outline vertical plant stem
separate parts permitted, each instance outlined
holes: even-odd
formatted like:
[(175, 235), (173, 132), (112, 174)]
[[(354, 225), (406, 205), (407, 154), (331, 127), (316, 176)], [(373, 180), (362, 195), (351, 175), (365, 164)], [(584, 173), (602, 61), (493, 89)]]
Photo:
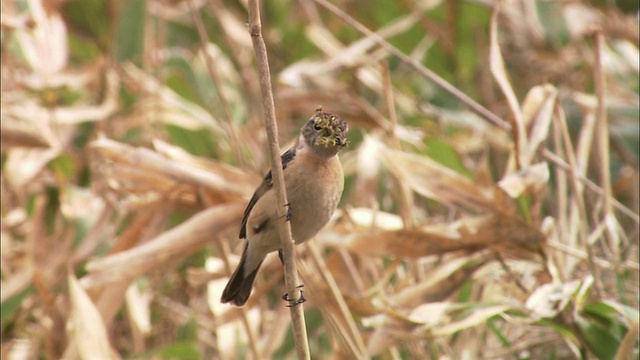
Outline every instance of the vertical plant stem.
[[(217, 90), (218, 97), (222, 106), (226, 120), (222, 124), (231, 139), (230, 144), (234, 155), (234, 159), (241, 167), (246, 168), (246, 162), (242, 152), (242, 142), (239, 137), (237, 130), (233, 122), (233, 116), (231, 107), (226, 97), (220, 75), (216, 68), (211, 54), (207, 51), (209, 40), (204, 24), (200, 16), (199, 9), (196, 5), (194, 0), (189, 0), (188, 2), (196, 28), (198, 32), (200, 42), (203, 54), (209, 75), (213, 82)], [(212, 106), (209, 106), (209, 110), (215, 117), (215, 114)]]
[(613, 211), (612, 201), (613, 197), (611, 188), (610, 167), (610, 150), (609, 133), (605, 101), (606, 86), (602, 60), (602, 55), (605, 45), (604, 37), (601, 31), (596, 31), (594, 35), (596, 48), (595, 53), (594, 78), (597, 101), (596, 124), (596, 144), (598, 150), (601, 186), (603, 190), (602, 200), (603, 202), (603, 218), (606, 225), (606, 230), (605, 235), (616, 268), (620, 261), (620, 238), (618, 232), (618, 224)]
[(603, 190), (603, 209), (606, 216), (612, 212), (611, 197), (611, 182), (609, 174), (609, 135), (605, 102), (605, 81), (602, 66), (602, 53), (604, 45), (604, 39), (602, 33), (598, 31), (594, 34), (596, 45), (594, 71), (594, 78), (597, 101), (597, 121), (596, 125), (597, 143), (601, 174), (601, 187)]
[[(249, 29), (255, 53), (263, 104), (265, 124), (269, 145), (269, 153), (271, 160), (271, 169), (274, 186), (277, 193), (277, 213), (279, 218), (283, 220), (278, 225), (284, 260), (285, 281), (289, 298), (297, 299), (302, 295), (298, 287), (299, 282), (295, 263), (295, 251), (289, 222), (285, 221), (288, 203), (277, 135), (277, 128), (274, 104), (266, 46), (261, 33), (261, 26), (259, 0), (249, 0), (248, 4), (249, 22)], [(298, 360), (310, 359), (309, 349), (302, 303), (290, 308), (290, 313), (292, 321), (292, 327)]]

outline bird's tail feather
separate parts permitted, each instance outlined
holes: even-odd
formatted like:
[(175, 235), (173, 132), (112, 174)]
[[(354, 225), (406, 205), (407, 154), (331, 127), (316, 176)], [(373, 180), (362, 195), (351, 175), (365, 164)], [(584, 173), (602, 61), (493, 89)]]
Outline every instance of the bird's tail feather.
[(251, 273), (245, 275), (245, 265), (247, 250), (247, 246), (246, 244), (239, 264), (234, 272), (231, 276), (222, 294), (221, 299), (221, 303), (231, 303), (237, 306), (243, 306), (247, 301), (252, 290), (254, 280), (262, 263), (262, 260)]

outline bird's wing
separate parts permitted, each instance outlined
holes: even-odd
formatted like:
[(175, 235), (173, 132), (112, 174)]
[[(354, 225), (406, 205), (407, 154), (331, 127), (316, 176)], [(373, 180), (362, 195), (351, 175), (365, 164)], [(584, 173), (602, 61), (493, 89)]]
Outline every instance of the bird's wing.
[[(268, 190), (272, 188), (273, 184), (271, 171), (269, 171), (260, 186), (256, 189), (245, 210), (241, 225), (239, 236), (240, 239), (246, 238), (246, 228), (248, 219), (251, 212), (253, 208), (258, 201)], [(296, 156), (296, 150), (295, 146), (294, 146), (281, 155), (281, 159), (283, 171), (288, 165)]]

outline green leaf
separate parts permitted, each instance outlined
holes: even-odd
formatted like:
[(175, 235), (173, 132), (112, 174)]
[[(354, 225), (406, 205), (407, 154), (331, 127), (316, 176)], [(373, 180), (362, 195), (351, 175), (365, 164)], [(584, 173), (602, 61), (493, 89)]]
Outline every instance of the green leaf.
[(425, 140), (427, 147), (427, 155), (435, 161), (451, 169), (468, 178), (472, 179), (472, 174), (464, 165), (457, 153), (450, 144), (440, 139), (433, 138)]
[(70, 180), (74, 176), (77, 171), (77, 164), (71, 156), (62, 154), (51, 161), (49, 165), (59, 179)]
[(593, 318), (589, 318), (578, 315), (574, 321), (577, 326), (584, 343), (588, 349), (596, 355), (598, 359), (605, 360), (612, 360), (620, 344), (620, 340), (623, 333), (621, 335), (621, 327), (606, 321), (598, 321)]
[(0, 309), (0, 326), (4, 332), (5, 327), (10, 319), (12, 318), (15, 313), (21, 306), (24, 299), (33, 292), (33, 287), (27, 287), (26, 289), (19, 293), (7, 299), (1, 304)]
[(144, 39), (144, 31), (146, 0), (132, 0), (125, 2), (121, 15), (121, 20), (118, 26), (117, 31), (115, 48), (116, 54), (116, 60), (120, 62), (129, 61), (141, 58), (143, 53)]
[(156, 358), (177, 360), (175, 359), (184, 360), (195, 360), (203, 358), (197, 348), (196, 344), (189, 342), (176, 342), (165, 346), (157, 348), (132, 356), (131, 359), (143, 359)]
[(634, 308), (612, 301), (605, 301), (588, 304), (583, 307), (582, 313), (593, 317), (597, 317), (602, 319), (606, 319), (612, 323), (616, 323), (627, 328), (630, 328), (635, 319), (639, 317), (638, 309)]

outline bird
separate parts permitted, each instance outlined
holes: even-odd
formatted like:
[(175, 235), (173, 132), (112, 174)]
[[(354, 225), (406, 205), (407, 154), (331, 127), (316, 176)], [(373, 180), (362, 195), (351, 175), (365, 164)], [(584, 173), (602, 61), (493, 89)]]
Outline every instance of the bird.
[[(347, 135), (349, 129), (347, 122), (337, 115), (323, 111), (319, 106), (313, 115), (301, 129), (300, 133), (293, 146), (282, 154), (281, 158), (288, 204), (287, 218), (290, 222), (292, 238), (297, 246), (315, 236), (329, 221), (337, 207), (344, 189), (344, 176), (338, 153), (348, 144)], [(281, 245), (277, 222), (282, 221), (277, 212), (278, 202), (270, 170), (261, 184), (255, 191), (244, 212), (239, 235), (239, 239), (245, 239), (244, 247), (239, 264), (231, 276), (221, 296), (221, 302), (243, 307), (249, 297), (258, 271), (267, 254), (278, 250), (282, 262)]]

